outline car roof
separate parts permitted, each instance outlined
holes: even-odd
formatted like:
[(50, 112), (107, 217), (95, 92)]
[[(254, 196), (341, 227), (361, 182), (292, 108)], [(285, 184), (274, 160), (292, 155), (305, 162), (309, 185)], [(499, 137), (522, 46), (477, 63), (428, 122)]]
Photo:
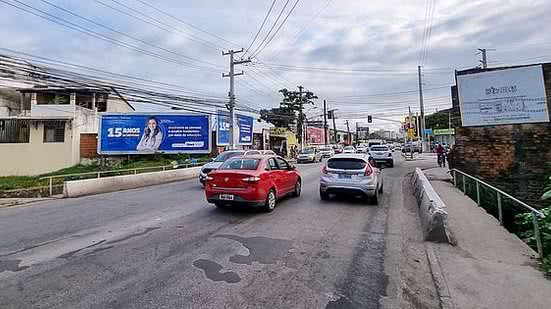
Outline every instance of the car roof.
[(341, 158), (349, 158), (362, 159), (366, 161), (367, 163), (368, 157), (366, 154), (360, 154), (352, 153), (350, 154), (338, 154), (330, 158), (329, 160)]

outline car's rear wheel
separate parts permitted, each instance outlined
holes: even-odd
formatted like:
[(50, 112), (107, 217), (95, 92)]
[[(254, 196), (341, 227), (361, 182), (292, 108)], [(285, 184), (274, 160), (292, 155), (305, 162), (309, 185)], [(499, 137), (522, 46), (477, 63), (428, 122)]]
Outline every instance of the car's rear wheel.
[(369, 204), (374, 205), (378, 205), (379, 199), (379, 190), (375, 190), (375, 194), (372, 196), (368, 198), (368, 200)]
[(324, 192), (320, 190), (320, 199), (324, 201), (328, 200), (330, 199), (330, 195), (326, 192)]
[(301, 180), (299, 180), (301, 179), (297, 180), (293, 194), (294, 197), (299, 197), (301, 193)]
[(271, 189), (268, 193), (265, 204), (264, 208), (266, 212), (269, 212), (273, 211), (276, 205), (276, 195), (274, 189)]

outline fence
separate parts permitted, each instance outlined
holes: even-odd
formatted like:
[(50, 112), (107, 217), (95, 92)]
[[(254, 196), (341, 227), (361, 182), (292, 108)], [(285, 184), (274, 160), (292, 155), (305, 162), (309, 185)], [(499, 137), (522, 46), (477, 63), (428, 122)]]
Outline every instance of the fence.
[(53, 194), (54, 186), (62, 185), (65, 181), (72, 180), (97, 178), (118, 176), (125, 175), (135, 175), (141, 173), (150, 172), (171, 170), (176, 169), (187, 168), (200, 166), (206, 163), (201, 162), (199, 163), (195, 163), (172, 165), (159, 166), (151, 167), (147, 167), (128, 169), (111, 170), (103, 171), (81, 173), (58, 175), (48, 176), (40, 178), (40, 180), (48, 180), (49, 194), (51, 197)]
[(482, 205), (481, 193), (483, 189), (489, 189), (495, 193), (497, 204), (497, 217), (501, 225), (504, 226), (504, 213), (503, 202), (504, 198), (509, 200), (520, 206), (525, 210), (531, 212), (532, 218), (532, 223), (534, 230), (534, 236), (536, 240), (537, 251), (540, 257), (543, 257), (543, 248), (539, 225), (537, 220), (538, 216), (543, 218), (544, 214), (540, 211), (522, 201), (503, 191), (473, 176), (467, 174), (454, 168), (452, 171), (455, 188), (459, 186), (459, 179), (457, 174), (462, 175), (460, 188), (464, 194), (468, 195), (468, 185), (466, 180), (469, 179), (475, 181), (475, 192), (476, 196), (475, 199), (479, 207)]

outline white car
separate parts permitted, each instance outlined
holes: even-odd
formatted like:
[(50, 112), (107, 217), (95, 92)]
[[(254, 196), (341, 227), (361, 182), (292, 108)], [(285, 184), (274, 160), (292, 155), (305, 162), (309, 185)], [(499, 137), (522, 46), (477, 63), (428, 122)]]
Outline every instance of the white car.
[(319, 148), (320, 154), (321, 152), (322, 157), (331, 157), (335, 155), (335, 151), (332, 146), (328, 145), (329, 146), (320, 146)]
[(375, 162), (379, 164), (380, 163), (384, 164), (389, 167), (393, 167), (394, 165), (394, 161), (392, 153), (392, 151), (388, 146), (384, 145), (375, 145), (370, 148), (369, 155)]
[(354, 146), (346, 146), (345, 148), (344, 146), (343, 153), (356, 153), (356, 150)]
[(369, 152), (366, 150), (368, 149), (362, 146), (358, 146), (356, 149), (356, 153), (365, 153)]

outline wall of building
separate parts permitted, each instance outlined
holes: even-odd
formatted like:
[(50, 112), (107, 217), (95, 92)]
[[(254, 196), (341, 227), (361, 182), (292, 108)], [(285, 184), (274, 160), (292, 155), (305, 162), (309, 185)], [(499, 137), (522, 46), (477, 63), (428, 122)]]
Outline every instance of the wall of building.
[(50, 172), (68, 167), (73, 166), (72, 151), (73, 132), (68, 121), (65, 128), (65, 139), (63, 143), (43, 143), (44, 123), (33, 123), (31, 126), (29, 143), (5, 143), (0, 144), (0, 176), (25, 175), (37, 175)]
[(97, 151), (97, 133), (81, 133), (80, 136), (80, 155), (81, 159), (84, 158), (95, 158), (98, 156)]
[[(462, 127), (459, 105), (455, 86), (452, 90), (453, 109), (452, 114), (452, 124), (456, 126), (455, 145), (451, 154), (451, 166), (473, 175), (479, 177), (513, 195), (534, 205), (547, 206), (540, 198), (548, 182), (548, 178), (551, 174), (551, 123), (507, 125), (472, 127)], [(544, 65), (544, 75), (547, 93), (551, 93), (551, 67)]]

